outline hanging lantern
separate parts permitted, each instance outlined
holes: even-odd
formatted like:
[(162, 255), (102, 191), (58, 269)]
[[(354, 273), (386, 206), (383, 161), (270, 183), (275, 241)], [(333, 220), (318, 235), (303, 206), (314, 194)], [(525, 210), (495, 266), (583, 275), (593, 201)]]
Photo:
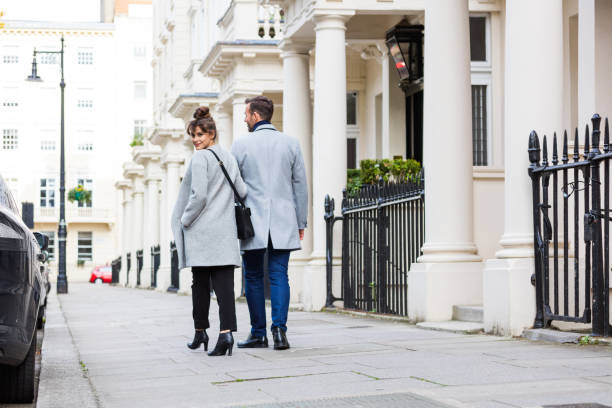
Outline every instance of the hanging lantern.
[(386, 43), (402, 82), (415, 83), (423, 80), (423, 25), (409, 25), (405, 20), (386, 33)]

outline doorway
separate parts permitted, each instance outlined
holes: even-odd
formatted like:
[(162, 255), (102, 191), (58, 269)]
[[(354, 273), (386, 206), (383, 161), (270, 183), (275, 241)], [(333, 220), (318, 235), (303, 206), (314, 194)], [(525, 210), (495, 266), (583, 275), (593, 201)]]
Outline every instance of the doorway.
[(420, 89), (414, 89), (411, 93), (409, 89), (404, 89), (406, 104), (405, 102), (406, 112), (406, 158), (415, 160), (422, 164), (423, 152), (423, 90), (421, 86)]

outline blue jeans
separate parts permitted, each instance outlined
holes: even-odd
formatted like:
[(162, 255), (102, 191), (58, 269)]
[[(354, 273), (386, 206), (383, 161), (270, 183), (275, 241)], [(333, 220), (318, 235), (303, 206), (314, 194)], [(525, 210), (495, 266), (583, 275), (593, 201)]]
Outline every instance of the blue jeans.
[(288, 330), (286, 324), (287, 320), (290, 296), (290, 289), (288, 281), (288, 265), (290, 250), (277, 250), (272, 247), (271, 241), (269, 241), (268, 248), (255, 250), (245, 251), (243, 257), (243, 271), (245, 278), (245, 293), (249, 309), (251, 324), (251, 332), (253, 336), (261, 337), (266, 335), (266, 317), (264, 291), (264, 255), (268, 250), (268, 266), (270, 286), (272, 328), (277, 327), (284, 331)]

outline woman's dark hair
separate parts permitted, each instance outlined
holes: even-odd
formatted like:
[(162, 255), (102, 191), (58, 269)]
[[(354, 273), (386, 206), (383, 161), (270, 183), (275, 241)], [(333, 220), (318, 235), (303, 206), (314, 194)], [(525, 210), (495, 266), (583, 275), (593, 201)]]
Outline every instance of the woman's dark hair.
[(190, 122), (187, 128), (187, 133), (192, 136), (196, 128), (200, 128), (203, 132), (210, 133), (213, 131), (216, 139), (217, 135), (215, 122), (211, 115), (208, 107), (203, 106), (197, 108), (193, 115), (194, 119)]
[(257, 112), (260, 116), (262, 120), (271, 121), (273, 115), (274, 107), (273, 102), (268, 98), (264, 96), (257, 96), (250, 98), (246, 98), (245, 102), (249, 107), (251, 114)]

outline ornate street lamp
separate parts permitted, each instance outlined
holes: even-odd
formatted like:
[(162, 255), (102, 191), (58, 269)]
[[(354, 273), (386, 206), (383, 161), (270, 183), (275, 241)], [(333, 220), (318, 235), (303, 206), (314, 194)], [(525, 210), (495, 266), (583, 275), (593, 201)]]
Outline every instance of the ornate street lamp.
[(416, 88), (422, 89), (423, 79), (423, 25), (411, 25), (405, 20), (386, 33), (386, 42), (390, 55), (393, 59), (400, 78), (400, 87), (406, 92)]
[(60, 67), (61, 77), (60, 81), (61, 97), (61, 131), (60, 154), (60, 211), (58, 231), (59, 255), (57, 286), (57, 294), (68, 293), (67, 277), (66, 272), (66, 240), (67, 232), (65, 218), (65, 166), (64, 143), (64, 92), (65, 88), (64, 75), (64, 39), (62, 35), (61, 40), (61, 47), (60, 51), (38, 51), (34, 50), (33, 54), (32, 71), (31, 75), (26, 78), (26, 81), (40, 82), (41, 80), (37, 73), (37, 69), (36, 54), (60, 54)]

